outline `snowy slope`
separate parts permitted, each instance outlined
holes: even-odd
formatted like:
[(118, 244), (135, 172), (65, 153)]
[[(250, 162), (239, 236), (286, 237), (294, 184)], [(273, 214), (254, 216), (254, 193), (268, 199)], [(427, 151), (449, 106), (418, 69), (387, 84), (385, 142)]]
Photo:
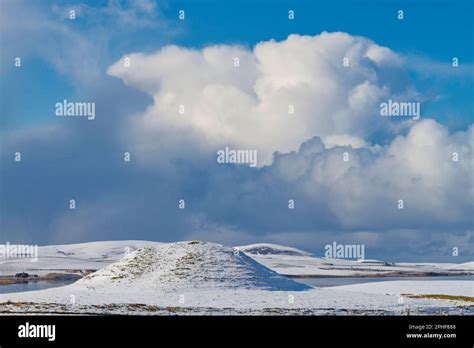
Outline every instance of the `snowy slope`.
[(245, 246), (238, 246), (234, 248), (248, 254), (255, 255), (278, 255), (301, 256), (312, 256), (312, 254), (298, 249), (279, 245), (267, 243), (260, 243), (256, 244), (253, 244)]
[(467, 262), (462, 264), (450, 263), (397, 263), (396, 266), (408, 267), (416, 269), (422, 268), (429, 269), (451, 271), (465, 271), (474, 274), (474, 262)]
[(40, 274), (54, 272), (64, 272), (76, 270), (98, 270), (124, 257), (126, 253), (145, 246), (161, 245), (157, 242), (126, 240), (124, 241), (103, 241), (64, 245), (42, 246), (38, 246), (38, 260), (33, 262), (29, 259), (0, 259), (0, 275), (11, 275), (23, 271), (36, 274)]
[(448, 269), (455, 270), (474, 270), (474, 262), (465, 262), (467, 263), (457, 264), (449, 264)]
[(309, 277), (366, 276), (405, 276), (436, 275), (453, 275), (474, 274), (474, 262), (470, 262), (462, 264), (426, 263), (415, 264), (413, 263), (401, 263), (391, 264), (380, 261), (372, 260), (359, 261), (344, 259), (322, 258), (301, 250), (272, 244), (254, 244), (246, 246), (239, 246), (235, 249), (243, 251), (258, 262), (279, 273), (284, 275), (296, 277)]

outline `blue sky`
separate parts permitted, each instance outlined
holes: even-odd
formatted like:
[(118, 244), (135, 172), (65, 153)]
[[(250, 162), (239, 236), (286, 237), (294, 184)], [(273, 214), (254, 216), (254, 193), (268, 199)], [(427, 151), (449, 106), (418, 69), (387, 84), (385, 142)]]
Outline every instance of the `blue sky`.
[[(449, 62), (455, 55), (464, 64), (473, 65), (473, 42), (472, 1), (451, 2), (442, 0), (428, 1), (333, 1), (329, 2), (295, 1), (238, 1), (233, 4), (211, 0), (195, 1), (160, 1), (152, 18), (155, 23), (118, 32), (114, 34), (112, 28), (119, 25), (112, 15), (92, 18), (79, 16), (71, 25), (71, 29), (80, 34), (91, 36), (97, 29), (106, 34), (108, 29), (112, 32), (106, 43), (103, 59), (95, 62), (104, 70), (110, 62), (128, 52), (138, 51), (151, 52), (167, 44), (199, 48), (214, 44), (239, 44), (251, 47), (259, 42), (272, 39), (282, 40), (292, 33), (314, 35), (324, 31), (341, 31), (367, 37), (380, 44), (407, 55), (426, 58), (436, 63)], [(2, 77), (9, 86), (22, 89), (24, 94), (38, 95), (34, 108), (15, 102), (13, 106), (20, 113), (29, 115), (22, 118), (6, 118), (3, 128), (22, 127), (30, 122), (48, 122), (49, 117), (45, 116), (50, 109), (51, 102), (58, 93), (74, 96), (81, 88), (42, 59), (31, 46), (21, 45), (17, 52), (28, 52), (24, 59), (28, 63), (20, 72), (11, 65), (3, 65)], [(470, 122), (470, 113), (466, 109), (473, 92), (471, 80), (464, 78), (441, 78), (434, 72), (428, 76), (416, 76), (415, 82), (429, 94), (449, 94), (449, 102), (432, 102), (426, 106), (434, 111), (457, 106), (461, 114), (455, 117), (439, 112), (434, 116), (446, 121), (452, 129), (464, 129)], [(68, 23), (66, 18), (60, 18), (60, 11), (67, 16), (67, 9), (81, 4), (73, 1), (38, 1), (30, 0), (25, 3), (40, 14), (37, 18), (48, 18)], [(99, 9), (107, 6), (108, 1), (84, 2), (88, 6)], [(15, 55), (11, 50), (4, 50), (2, 59), (10, 62)], [(177, 14), (180, 9), (185, 9), (187, 16), (185, 21), (178, 21)], [(294, 9), (296, 16), (294, 21), (287, 21), (287, 9)], [(116, 1), (123, 9), (133, 7), (133, 2)], [(405, 18), (402, 22), (395, 16), (399, 9), (403, 9)], [(16, 44), (10, 41), (10, 35), (4, 34), (3, 39), (7, 46)], [(27, 19), (28, 12), (24, 11), (12, 15)], [(14, 2), (6, 1), (4, 5), (7, 14)], [(51, 11), (52, 6), (60, 6), (61, 10)], [(23, 7), (20, 1), (18, 8)]]
[[(473, 1), (244, 1), (95, 1), (20, 1), (1, 1), (1, 124), (1, 238), (11, 242), (62, 243), (109, 239), (144, 239), (168, 241), (196, 238), (231, 244), (241, 244), (264, 241), (296, 246), (321, 254), (327, 242), (366, 243), (366, 255), (375, 258), (456, 262), (473, 258), (472, 196), (472, 157), (469, 126), (473, 123)], [(278, 151), (281, 155), (255, 170), (240, 166), (217, 166), (211, 150), (228, 142), (240, 147), (255, 140), (240, 134), (227, 139), (220, 133), (205, 133), (200, 122), (189, 132), (177, 124), (163, 123), (159, 91), (150, 90), (139, 69), (133, 77), (116, 66), (124, 56), (136, 53), (150, 57), (149, 76), (156, 78), (161, 92), (175, 93), (174, 86), (182, 81), (153, 70), (167, 59), (159, 50), (170, 45), (178, 45), (172, 61), (202, 53), (210, 46), (241, 52), (255, 59), (263, 59), (254, 48), (264, 42), (286, 42), (289, 35), (318, 37), (323, 31), (348, 33), (353, 49), (374, 45), (389, 48), (403, 62), (390, 67), (373, 59), (345, 83), (338, 74), (323, 76), (351, 94), (363, 83), (367, 69), (377, 76), (372, 93), (385, 94), (384, 85), (394, 95), (414, 98), (422, 103), (423, 118), (435, 120), (436, 124), (405, 125), (396, 119), (389, 125), (365, 118), (370, 109), (359, 110), (361, 123), (329, 129), (314, 123), (308, 113), (308, 130), (285, 141), (276, 135), (265, 143), (254, 145), (265, 154)], [(368, 146), (349, 148), (364, 169), (345, 177), (360, 183), (360, 191), (369, 190), (364, 180), (369, 176), (394, 192), (360, 195), (354, 191), (348, 198), (328, 184), (335, 172), (322, 181), (315, 173), (330, 166), (331, 158), (347, 148), (343, 146), (328, 148), (326, 138), (342, 133), (362, 139)], [(450, 171), (433, 179), (431, 173), (437, 170), (438, 160), (412, 168), (412, 181), (396, 178), (387, 183), (378, 171), (393, 155), (401, 160), (391, 165), (403, 172), (409, 146), (421, 146), (438, 130), (441, 135), (432, 142), (442, 148), (465, 149), (464, 172)], [(402, 190), (413, 191), (410, 182), (420, 179), (426, 186), (413, 196), (427, 195), (434, 203), (402, 215), (382, 207)], [(54, 117), (54, 104), (64, 99), (96, 102), (98, 117), (92, 122)], [(230, 85), (247, 94), (246, 77), (255, 82), (260, 73), (246, 70), (241, 80), (231, 77)], [(323, 42), (314, 42), (316, 51), (323, 52), (349, 39), (336, 35)], [(308, 166), (305, 177), (292, 178), (293, 161), (302, 161)], [(347, 112), (329, 104), (325, 109), (330, 119)], [(359, 208), (341, 202), (341, 210), (331, 201), (364, 199)], [(288, 197), (297, 197), (298, 209), (291, 212), (286, 208)], [(134, 161), (124, 168), (122, 153), (131, 149)], [(194, 58), (185, 58), (189, 74), (196, 73)], [(176, 201), (185, 197), (188, 207), (183, 211), (176, 209)], [(76, 211), (66, 209), (71, 196), (79, 201)], [(451, 250), (454, 245), (463, 249), (458, 259), (452, 260)], [(12, 162), (12, 153), (22, 151), (22, 165)], [(378, 216), (365, 216), (366, 211), (379, 206)], [(71, 7), (78, 12), (74, 21), (66, 17)], [(292, 44), (304, 50), (306, 42), (297, 38)], [(316, 150), (304, 157), (301, 144)], [(452, 57), (459, 57), (460, 68), (451, 68)], [(21, 56), (22, 68), (13, 67), (13, 59)], [(178, 21), (178, 10), (186, 10), (186, 20)], [(295, 10), (295, 21), (287, 20), (288, 9)], [(404, 10), (404, 21), (397, 20), (398, 9)], [(456, 174), (465, 177), (455, 187)], [(145, 123), (154, 118), (159, 123), (155, 132), (154, 123)], [(467, 197), (459, 198), (457, 192), (468, 192)], [(396, 137), (402, 137), (406, 144), (400, 144)], [(301, 64), (296, 53), (294, 64)], [(191, 115), (202, 122), (202, 115)], [(344, 98), (336, 93), (333, 100)]]

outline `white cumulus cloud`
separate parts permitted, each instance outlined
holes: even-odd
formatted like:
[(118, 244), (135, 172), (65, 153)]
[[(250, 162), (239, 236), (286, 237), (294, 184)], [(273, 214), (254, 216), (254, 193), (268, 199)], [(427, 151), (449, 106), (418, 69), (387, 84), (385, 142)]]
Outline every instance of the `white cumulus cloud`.
[[(259, 153), (259, 165), (270, 164), (274, 151), (285, 152), (296, 150), (302, 142), (316, 135), (334, 140), (351, 135), (359, 145), (375, 133), (392, 134), (399, 126), (379, 115), (379, 101), (394, 93), (409, 95), (411, 90), (399, 91), (392, 90), (388, 77), (403, 73), (399, 58), (396, 53), (367, 39), (337, 32), (310, 36), (290, 35), (286, 40), (279, 42), (272, 40), (259, 43), (251, 50), (244, 47), (229, 45), (210, 46), (199, 50), (172, 46), (167, 46), (152, 54), (135, 53), (127, 55), (108, 68), (108, 73), (121, 79), (129, 86), (142, 90), (153, 97), (153, 104), (132, 123), (132, 142), (147, 144), (141, 147), (143, 158), (152, 161), (157, 161), (156, 152), (166, 144), (171, 151), (189, 152), (178, 144), (184, 138), (194, 144), (193, 149), (199, 148), (206, 152), (225, 146), (232, 146), (243, 149), (257, 149)], [(343, 65), (343, 59), (348, 58), (349, 67)], [(126, 57), (130, 59), (130, 66), (124, 65)], [(179, 113), (180, 104), (184, 106), (184, 114)], [(378, 75), (385, 69), (383, 77)]]

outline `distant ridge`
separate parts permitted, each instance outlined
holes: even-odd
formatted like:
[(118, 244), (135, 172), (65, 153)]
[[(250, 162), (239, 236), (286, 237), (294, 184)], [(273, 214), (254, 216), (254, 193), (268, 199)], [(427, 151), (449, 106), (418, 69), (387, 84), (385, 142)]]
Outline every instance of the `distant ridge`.
[(245, 246), (238, 246), (234, 248), (241, 251), (242, 251), (248, 254), (257, 255), (265, 255), (269, 254), (276, 255), (280, 255), (303, 256), (312, 256), (312, 254), (308, 252), (298, 249), (274, 244), (266, 243), (256, 243), (258, 244), (253, 244)]

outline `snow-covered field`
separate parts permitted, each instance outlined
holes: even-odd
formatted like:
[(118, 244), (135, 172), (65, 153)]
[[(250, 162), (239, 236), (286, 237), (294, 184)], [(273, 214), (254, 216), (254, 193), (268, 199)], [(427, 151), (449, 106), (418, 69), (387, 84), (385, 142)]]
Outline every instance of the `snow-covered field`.
[[(159, 243), (149, 244), (120, 259), (120, 253), (128, 243), (117, 245), (96, 244), (96, 249), (83, 250), (79, 248), (59, 246), (49, 247), (51, 252), (74, 252), (67, 257), (82, 259), (89, 258), (102, 264), (109, 262), (107, 266), (85, 277), (71, 285), (44, 290), (0, 295), (0, 313), (68, 313), (171, 314), (275, 314), (279, 315), (298, 314), (392, 314), (421, 313), (474, 314), (473, 302), (466, 297), (474, 297), (471, 281), (444, 281), (434, 282), (418, 281), (388, 282), (315, 289), (282, 276), (275, 271), (279, 266), (275, 264), (273, 270), (260, 263), (259, 258), (242, 248), (235, 249), (212, 243), (194, 241), (163, 244)], [(267, 248), (267, 261), (271, 255), (280, 257), (313, 258), (310, 254), (286, 247), (277, 247), (281, 249), (278, 253)], [(428, 295), (439, 294), (460, 295), (466, 298), (414, 298), (409, 295)], [(110, 263), (114, 256), (117, 262)], [(403, 293), (403, 302), (399, 299)]]
[(398, 263), (392, 264), (381, 261), (373, 260), (358, 261), (354, 260), (326, 258), (317, 257), (307, 252), (292, 248), (270, 244), (255, 244), (246, 246), (236, 247), (236, 249), (243, 251), (260, 263), (270, 268), (283, 275), (298, 277), (336, 277), (340, 276), (349, 277), (371, 276), (369, 277), (392, 276), (453, 275), (474, 275), (474, 262), (461, 264), (439, 263)]
[(436, 294), (454, 296), (463, 296), (474, 297), (474, 281), (458, 281), (454, 280), (450, 281), (442, 280), (433, 280), (431, 281), (389, 281), (350, 285), (333, 287), (333, 289), (348, 291), (361, 292), (373, 294), (393, 294), (397, 295), (401, 294), (422, 295), (430, 294), (435, 295)]

